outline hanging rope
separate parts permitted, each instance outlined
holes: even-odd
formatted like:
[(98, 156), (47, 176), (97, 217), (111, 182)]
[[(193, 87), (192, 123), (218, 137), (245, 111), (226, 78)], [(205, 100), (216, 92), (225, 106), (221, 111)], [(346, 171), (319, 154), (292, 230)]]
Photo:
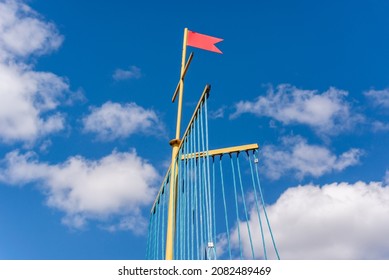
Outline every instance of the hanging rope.
[(240, 224), (239, 213), (238, 200), (236, 186), (236, 182), (235, 169), (234, 164), (232, 159), (232, 155), (230, 153), (230, 159), (232, 172), (233, 178), (234, 195), (235, 199), (236, 220), (236, 221), (238, 232), (238, 239), (239, 245), (240, 259), (243, 259), (243, 254), (241, 237)]
[[(214, 157), (212, 157), (212, 197), (212, 209), (213, 219), (212, 223), (213, 229), (213, 240), (216, 241), (216, 220), (215, 213), (216, 197), (215, 193), (216, 187), (216, 180), (215, 176), (216, 176), (215, 172)], [(214, 248), (213, 250), (215, 255), (215, 259), (217, 259), (216, 250), (216, 242), (214, 242)]]
[(152, 215), (150, 215), (150, 217), (148, 227), (148, 232), (146, 248), (146, 254), (145, 258), (146, 260), (150, 260), (150, 254), (151, 246), (150, 237), (152, 233), (151, 228), (152, 220), (151, 222), (152, 218)]
[(245, 193), (243, 189), (243, 187), (241, 173), (239, 159), (239, 154), (238, 152), (236, 158), (238, 174), (240, 186), (241, 191), (242, 199), (244, 210), (246, 221), (247, 229), (249, 237), (251, 250), (252, 252), (252, 258), (255, 259), (253, 244), (252, 240), (250, 227), (248, 214), (246, 205), (245, 200)]
[(254, 190), (254, 196), (255, 200), (256, 208), (258, 219), (260, 230), (262, 242), (263, 249), (264, 259), (267, 260), (267, 256), (266, 245), (264, 234), (260, 212), (258, 201), (258, 198), (256, 189), (256, 185), (254, 177), (253, 167), (252, 164), (252, 160), (250, 156), (250, 153), (247, 151), (246, 153), (248, 157), (248, 162), (249, 160), (251, 174), (253, 190)]
[(166, 191), (168, 180), (166, 180), (162, 190), (162, 204), (163, 206), (161, 210), (162, 214), (162, 226), (161, 231), (162, 239), (161, 237), (162, 243), (162, 248), (161, 255), (161, 259), (163, 259), (163, 256), (166, 248), (165, 247), (165, 241), (166, 225), (165, 218), (167, 215), (167, 206), (166, 208), (167, 203), (166, 199), (167, 195), (167, 189)]
[[(191, 144), (191, 155), (192, 157), (190, 161), (191, 172), (190, 176), (191, 182), (191, 213), (190, 213), (192, 224), (191, 222), (192, 229), (191, 234), (192, 232), (192, 242), (191, 259), (194, 260), (195, 258), (195, 237), (196, 235), (196, 240), (198, 245), (198, 232), (197, 221), (197, 217), (195, 214), (197, 210), (196, 207), (197, 201), (197, 197), (195, 194), (195, 185), (193, 176), (195, 176), (195, 166), (195, 148), (193, 138), (194, 140), (194, 134), (192, 133), (190, 134)], [(196, 259), (198, 259), (198, 255), (196, 253)], [(193, 126), (193, 125), (192, 125), (191, 130), (192, 132)]]
[[(259, 256), (267, 260), (268, 256), (266, 241), (266, 231), (269, 232), (277, 258), (279, 257), (266, 209), (258, 172), (256, 148), (251, 148), (247, 150), (228, 150), (211, 154), (209, 148), (209, 136), (207, 98), (206, 93), (200, 101), (180, 144), (175, 164), (167, 174), (153, 206), (149, 221), (146, 252), (146, 259), (164, 259), (166, 248), (165, 242), (168, 212), (169, 187), (171, 179), (176, 181), (176, 186), (173, 190), (175, 218), (174, 225), (174, 249), (173, 253), (175, 259), (232, 259), (250, 257), (254, 259)], [(261, 214), (265, 216), (266, 228), (261, 218)], [(253, 242), (260, 239), (262, 242)], [(256, 226), (257, 218), (259, 226)], [(242, 158), (244, 154), (248, 155)]]
[[(255, 168), (255, 171), (257, 179), (260, 195), (262, 202), (263, 211), (265, 216), (269, 231), (272, 241), (274, 249), (278, 259), (280, 259), (276, 244), (274, 238), (270, 224), (267, 213), (264, 200), (263, 197), (260, 181), (259, 179), (258, 168)], [(256, 163), (258, 163), (258, 159), (256, 155), (257, 151), (254, 151), (254, 159)]]
[(161, 189), (158, 198), (155, 203), (153, 210), (151, 213), (148, 227), (147, 250), (146, 255), (146, 259), (164, 259), (165, 245), (166, 221), (167, 211), (166, 194), (167, 196), (166, 187), (168, 181), (166, 177)]
[(230, 234), (230, 230), (228, 220), (228, 214), (227, 210), (226, 199), (224, 183), (224, 179), (222, 161), (222, 156), (220, 156), (219, 163), (220, 170), (220, 174), (222, 190), (223, 201), (224, 209), (225, 225), (227, 237), (227, 242), (229, 255), (229, 259), (232, 259), (231, 245)]

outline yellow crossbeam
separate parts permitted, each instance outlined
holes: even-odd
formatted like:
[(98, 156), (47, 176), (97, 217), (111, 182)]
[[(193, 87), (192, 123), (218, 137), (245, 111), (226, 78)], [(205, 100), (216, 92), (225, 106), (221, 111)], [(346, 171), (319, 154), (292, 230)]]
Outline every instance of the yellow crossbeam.
[(204, 151), (190, 154), (182, 155), (181, 159), (188, 159), (196, 157), (212, 156), (216, 156), (230, 153), (234, 153), (247, 151), (254, 150), (259, 148), (258, 144), (250, 144), (246, 145), (236, 146), (231, 147), (218, 149), (210, 150), (208, 152)]
[[(248, 145), (243, 145), (224, 148), (209, 150), (208, 152), (204, 151), (190, 154), (182, 155), (181, 158), (182, 160), (189, 159), (196, 157), (213, 156), (217, 156), (232, 153), (243, 152), (248, 151), (255, 150), (259, 148), (258, 144), (246, 144)], [(161, 194), (164, 182), (166, 181), (168, 176), (170, 172), (171, 167), (169, 166), (168, 170), (165, 176), (161, 187), (151, 209), (151, 213), (153, 213), (154, 209), (159, 197)]]

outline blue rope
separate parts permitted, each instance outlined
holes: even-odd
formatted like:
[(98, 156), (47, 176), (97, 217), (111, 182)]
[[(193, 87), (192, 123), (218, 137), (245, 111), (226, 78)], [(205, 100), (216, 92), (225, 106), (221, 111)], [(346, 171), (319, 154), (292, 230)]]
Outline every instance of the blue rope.
[(187, 259), (186, 252), (187, 254), (187, 249), (186, 247), (188, 243), (186, 239), (187, 239), (187, 232), (188, 234), (187, 227), (187, 210), (186, 212), (187, 204), (187, 195), (188, 191), (187, 180), (187, 156), (188, 152), (186, 142), (187, 144), (187, 140), (186, 138), (183, 147), (183, 152), (184, 156), (183, 163), (184, 167), (183, 174), (183, 180), (184, 178), (183, 184), (184, 188), (182, 189), (184, 190), (183, 197), (183, 208), (182, 212), (183, 222), (183, 250), (184, 252), (183, 259)]
[(162, 198), (160, 195), (159, 199), (158, 206), (157, 212), (158, 210), (158, 234), (157, 234), (159, 241), (157, 242), (161, 245), (157, 245), (160, 247), (158, 254), (159, 254), (158, 260), (159, 258), (161, 260), (165, 258), (165, 253), (163, 249), (164, 247), (165, 240), (162, 239), (163, 233), (163, 213), (164, 207), (162, 203)]
[[(179, 192), (178, 189), (178, 182), (179, 178), (177, 178), (178, 176), (178, 169), (179, 167), (175, 164), (178, 164), (177, 159), (174, 165), (178, 167), (174, 167), (175, 169), (172, 174), (175, 178), (172, 179), (175, 180), (176, 180), (176, 188), (173, 189), (174, 193), (173, 198), (174, 205), (173, 209), (174, 213), (173, 217), (175, 218), (174, 225), (174, 237), (173, 241), (174, 245), (173, 250), (174, 248), (173, 259), (177, 259), (178, 257), (178, 239), (179, 235), (177, 235), (177, 228), (179, 228), (179, 221), (177, 218), (177, 213), (179, 209), (177, 209), (179, 206), (177, 199), (178, 199), (177, 193)], [(176, 177), (176, 173), (177, 171), (177, 175)]]
[(211, 199), (212, 201), (211, 189), (210, 168), (209, 147), (209, 140), (208, 121), (208, 117), (207, 96), (204, 100), (204, 107), (205, 129), (206, 145), (205, 149), (206, 153), (207, 173), (207, 189), (208, 193), (207, 194), (209, 202), (208, 205), (209, 225), (209, 242), (212, 242), (212, 248), (208, 248), (210, 252), (209, 251), (209, 255), (213, 254), (214, 257), (210, 259), (216, 259), (216, 251), (214, 243), (215, 243), (214, 240), (215, 236), (213, 234), (213, 229), (215, 226), (215, 221), (213, 218), (212, 204)]
[[(214, 220), (213, 227), (213, 237), (216, 242), (216, 220), (215, 214), (216, 215), (215, 207), (216, 201), (215, 188), (215, 170), (214, 157), (212, 157), (212, 167), (213, 173), (212, 171), (213, 185), (213, 222)], [(217, 249), (216, 248), (216, 243), (215, 241), (214, 243), (215, 259), (217, 259), (216, 253)]]
[(236, 188), (235, 170), (231, 154), (230, 155), (230, 159), (232, 171), (233, 177), (233, 181), (235, 198), (235, 202), (236, 214), (238, 231), (238, 235), (240, 254), (240, 258), (243, 259), (242, 245), (241, 240), (240, 227), (239, 223), (240, 223), (238, 207), (238, 200)]
[(159, 259), (163, 260), (165, 257), (165, 252), (164, 248), (165, 244), (166, 241), (162, 238), (164, 235), (165, 226), (164, 225), (164, 207), (165, 209), (163, 202), (163, 196), (160, 196), (159, 201), (159, 210), (158, 208), (159, 214), (159, 221), (160, 225), (158, 226), (160, 233), (159, 232), (158, 237), (160, 240), (161, 246), (160, 253), (161, 251), (161, 255)]
[(157, 223), (155, 221), (155, 212), (154, 210), (153, 217), (153, 223), (154, 227), (153, 234), (154, 238), (153, 243), (153, 259), (156, 260), (158, 256), (157, 255), (157, 251), (155, 250), (156, 246), (157, 234), (156, 235), (157, 231), (157, 227), (156, 229)]
[[(204, 194), (205, 202), (205, 208), (203, 209), (205, 217), (206, 222), (205, 223), (206, 230), (205, 230), (207, 237), (208, 238), (209, 238), (208, 231), (209, 220), (208, 205), (208, 200), (206, 188), (207, 188), (206, 176), (205, 175), (206, 171), (205, 156), (201, 156), (202, 166), (202, 182), (203, 186), (202, 193)], [(204, 130), (203, 117), (202, 118), (203, 112), (202, 107), (200, 107), (199, 112), (200, 125), (201, 135), (201, 148), (198, 152), (204, 152), (206, 151), (204, 134)]]
[[(203, 224), (204, 226), (203, 217), (203, 204), (202, 193), (203, 189), (202, 180), (201, 166), (201, 162), (200, 158), (197, 158), (198, 167), (199, 185), (198, 193), (199, 197), (199, 215), (200, 223), (199, 221), (200, 229), (200, 242), (197, 247), (201, 250), (202, 247), (204, 243), (204, 229)], [(197, 148), (199, 148), (195, 151), (200, 152), (201, 148), (200, 139), (200, 124), (198, 121), (198, 116), (196, 117), (197, 127), (197, 141), (198, 145)], [(200, 259), (204, 259), (204, 256), (200, 250)]]
[[(193, 139), (194, 145), (194, 151), (193, 149), (194, 155), (194, 194), (195, 202), (194, 211), (194, 215), (196, 223), (195, 222), (196, 238), (196, 244), (195, 248), (199, 247), (200, 242), (199, 241), (199, 225), (197, 209), (198, 207), (198, 191), (197, 186), (198, 188), (197, 179), (197, 168), (198, 162), (195, 156), (195, 154), (197, 150), (196, 142), (197, 138), (196, 131), (196, 127), (195, 123), (193, 123), (194, 127)], [(199, 260), (199, 250), (197, 248), (196, 252), (196, 259)]]
[(191, 152), (190, 145), (190, 138), (188, 138), (187, 145), (187, 151), (188, 156), (187, 157), (186, 169), (187, 179), (187, 205), (186, 209), (187, 213), (187, 259), (190, 260), (191, 258), (191, 226), (192, 224), (191, 211), (192, 206), (191, 201), (192, 203), (191, 196), (192, 189), (191, 184), (191, 175), (190, 170), (191, 163), (190, 156)]
[(185, 249), (185, 198), (185, 194), (186, 190), (185, 185), (186, 181), (185, 172), (184, 166), (185, 162), (182, 158), (185, 153), (185, 147), (183, 144), (182, 149), (182, 154), (180, 155), (181, 169), (181, 173), (182, 177), (180, 181), (181, 187), (180, 195), (181, 199), (180, 198), (181, 204), (181, 208), (180, 214), (181, 220), (181, 259), (184, 259)]
[(247, 227), (250, 243), (252, 254), (253, 259), (255, 259), (253, 244), (252, 239), (250, 227), (249, 222), (248, 214), (246, 205), (245, 200), (245, 195), (244, 193), (242, 181), (240, 168), (239, 157), (239, 153), (237, 153), (237, 158), (236, 156), (238, 174), (240, 185), (242, 195), (242, 199), (244, 208), (245, 215)]
[[(197, 199), (195, 203), (195, 187), (193, 176), (191, 176), (191, 213), (190, 213), (192, 229), (192, 243), (191, 241), (192, 246), (191, 255), (191, 259), (194, 260), (194, 253), (195, 235), (195, 227), (196, 221), (194, 213), (195, 213), (195, 204), (197, 201)], [(194, 162), (195, 164), (194, 144), (194, 132), (192, 132), (191, 135), (192, 140), (191, 145), (192, 158), (191, 159), (191, 166), (190, 170), (193, 172), (195, 169)], [(192, 126), (192, 130), (194, 128), (193, 124)]]
[(226, 229), (227, 237), (228, 241), (229, 257), (231, 259), (232, 259), (232, 255), (231, 251), (230, 240), (229, 226), (228, 219), (228, 214), (227, 210), (225, 193), (224, 180), (223, 170), (222, 163), (222, 157), (221, 155), (219, 160), (220, 172), (222, 189), (222, 193), (224, 208), (225, 215)]
[(166, 199), (167, 190), (166, 192), (167, 187), (166, 184), (166, 180), (165, 180), (163, 188), (161, 195), (162, 195), (162, 204), (163, 208), (162, 209), (162, 242), (162, 259), (165, 259), (164, 255), (166, 250), (165, 245), (166, 240), (165, 239), (166, 226), (165, 219), (166, 214), (167, 215), (166, 210), (167, 212)]
[(176, 259), (182, 259), (182, 231), (181, 233), (182, 227), (182, 221), (181, 217), (182, 209), (182, 204), (181, 202), (182, 198), (181, 194), (182, 190), (181, 191), (182, 183), (182, 159), (181, 161), (182, 153), (182, 149), (180, 149), (178, 153), (178, 157), (177, 159), (178, 163), (177, 192), (177, 208), (178, 216), (176, 212), (176, 224), (177, 226), (176, 231), (177, 237), (176, 235), (177, 247), (177, 255)]
[(150, 246), (151, 244), (150, 248), (150, 252), (149, 257), (150, 259), (154, 259), (155, 258), (154, 253), (154, 222), (153, 213), (151, 213), (151, 218), (150, 216), (151, 224), (151, 229), (150, 232), (151, 230)]
[[(178, 182), (178, 181), (176, 177), (176, 173), (178, 166), (177, 157), (172, 163), (172, 165), (170, 175), (170, 180), (172, 181), (171, 183), (175, 181), (176, 185)], [(177, 238), (174, 238), (173, 242), (174, 246), (173, 251), (173, 258), (177, 256)], [(173, 207), (173, 212), (172, 216), (173, 218), (176, 217), (176, 199), (173, 199), (172, 203)], [(172, 188), (172, 197), (175, 198), (177, 194), (175, 193), (177, 192), (176, 188)], [(176, 230), (176, 224), (174, 227), (174, 230)], [(170, 190), (169, 192), (169, 197), (170, 195)], [(170, 200), (169, 198), (169, 202), (170, 204)], [(169, 221), (169, 216), (168, 219)], [(175, 220), (174, 223), (176, 222)]]
[(156, 244), (156, 258), (159, 259), (159, 249), (160, 237), (159, 239), (160, 231), (160, 222), (159, 215), (160, 213), (159, 208), (160, 198), (158, 198), (158, 200), (156, 204), (155, 212), (156, 224), (156, 237), (157, 235)]
[(151, 221), (151, 214), (150, 216), (148, 226), (148, 233), (147, 237), (146, 250), (146, 254), (145, 259), (148, 260), (150, 259), (150, 237), (151, 233), (150, 229)]
[(259, 207), (258, 202), (258, 198), (256, 189), (256, 185), (254, 177), (254, 173), (251, 160), (250, 154), (247, 151), (247, 154), (250, 165), (251, 174), (254, 192), (256, 207), (258, 218), (260, 229), (261, 234), (262, 242), (264, 253), (264, 259), (267, 260), (266, 244), (265, 241), (263, 228), (262, 223), (262, 219), (261, 219)]
[(201, 109), (200, 119), (201, 123), (202, 148), (203, 146), (202, 151), (206, 153), (205, 156), (202, 157), (203, 161), (204, 190), (205, 202), (206, 209), (205, 214), (206, 212), (207, 228), (207, 232), (206, 230), (208, 242), (210, 240), (211, 236), (209, 232), (210, 228), (210, 218), (209, 203), (210, 205), (209, 196), (209, 185), (207, 173), (208, 169), (207, 163), (208, 153), (208, 147), (206, 144), (204, 134), (204, 129), (205, 131), (204, 125), (203, 114), (205, 114), (203, 111), (203, 106)]
[[(180, 236), (179, 231), (180, 226), (179, 222), (179, 215), (176, 214), (179, 213), (179, 206), (180, 208), (179, 199), (179, 179), (180, 181), (179, 174), (179, 163), (177, 162), (176, 172), (178, 172), (174, 174), (177, 174), (176, 179), (176, 187), (174, 191), (176, 192), (173, 201), (175, 202), (174, 213), (175, 220), (174, 229), (174, 238), (173, 243), (174, 241), (174, 259), (179, 259), (179, 240)], [(179, 157), (179, 152), (178, 155)]]
[[(260, 183), (258, 171), (258, 168), (255, 168), (258, 185), (261, 198), (262, 202), (262, 205), (265, 216), (272, 241), (274, 247), (278, 260), (280, 260), (279, 254), (277, 248), (273, 234), (271, 228), (267, 213), (263, 196)], [(255, 161), (259, 161), (258, 160), (256, 156), (256, 151), (254, 151), (254, 157)]]
[(210, 216), (209, 205), (210, 203), (208, 195), (209, 193), (209, 184), (207, 174), (207, 160), (206, 158), (208, 153), (207, 148), (205, 143), (204, 130), (204, 120), (203, 122), (204, 107), (201, 107), (199, 111), (200, 121), (201, 139), (202, 147), (201, 151), (206, 152), (206, 156), (202, 156), (202, 194), (205, 200), (205, 205), (203, 202), (203, 212), (205, 216), (204, 237), (203, 243), (204, 247), (204, 252), (206, 255), (207, 260), (209, 257), (207, 244), (211, 241), (210, 224)]

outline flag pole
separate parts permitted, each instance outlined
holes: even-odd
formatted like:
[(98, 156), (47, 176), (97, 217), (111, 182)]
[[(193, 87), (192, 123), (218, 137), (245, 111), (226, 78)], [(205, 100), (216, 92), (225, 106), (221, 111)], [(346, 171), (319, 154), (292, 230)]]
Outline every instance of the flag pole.
[(180, 87), (179, 91), (178, 108), (177, 116), (176, 135), (176, 139), (179, 139), (180, 137), (181, 115), (182, 115), (182, 104), (184, 85), (184, 76), (186, 61), (186, 52), (187, 44), (188, 30), (186, 27), (184, 30), (184, 34), (182, 52), (181, 68), (180, 75)]
[(169, 197), (167, 224), (166, 245), (165, 260), (172, 260), (174, 257), (174, 245), (175, 233), (176, 209), (177, 187), (177, 182), (178, 166), (176, 161), (181, 140), (180, 138), (181, 128), (182, 104), (184, 85), (184, 76), (186, 60), (186, 53), (188, 28), (184, 28), (184, 34), (182, 52), (182, 56), (180, 76), (180, 84), (178, 100), (177, 120), (176, 127), (176, 132), (175, 139), (171, 140), (169, 144), (171, 145), (172, 149), (171, 172), (170, 176)]

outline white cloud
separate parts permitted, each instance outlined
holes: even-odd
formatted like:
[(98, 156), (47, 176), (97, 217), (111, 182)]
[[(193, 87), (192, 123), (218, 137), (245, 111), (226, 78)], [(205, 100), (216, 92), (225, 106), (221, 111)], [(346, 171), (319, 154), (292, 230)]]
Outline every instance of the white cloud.
[(122, 80), (136, 79), (140, 79), (142, 76), (141, 69), (135, 66), (131, 66), (128, 70), (120, 69), (116, 69), (112, 77), (113, 77), (113, 79), (117, 81)]
[(373, 121), (371, 125), (373, 131), (376, 132), (382, 132), (380, 131), (384, 132), (389, 131), (389, 124), (387, 123), (386, 123), (379, 121)]
[[(364, 92), (364, 95), (371, 100), (374, 105), (375, 106), (383, 109), (383, 112), (387, 112), (384, 110), (389, 108), (389, 88), (385, 88), (387, 89), (379, 90), (371, 90)], [(389, 123), (376, 120), (371, 122), (371, 127), (374, 132), (385, 132), (389, 131)]]
[(362, 120), (363, 116), (351, 113), (351, 106), (344, 98), (349, 94), (345, 91), (330, 87), (332, 88), (320, 94), (317, 90), (302, 90), (288, 84), (281, 84), (276, 89), (270, 88), (265, 96), (260, 96), (254, 101), (241, 101), (235, 105), (235, 112), (229, 117), (234, 118), (244, 113), (251, 113), (257, 116), (265, 116), (273, 118), (285, 124), (301, 124), (308, 125), (319, 134), (332, 135), (351, 128), (358, 122)]
[(19, 141), (33, 142), (36, 138), (64, 129), (64, 116), (54, 111), (65, 98), (65, 92), (69, 92), (69, 86), (64, 79), (48, 72), (38, 72), (33, 70), (33, 65), (25, 64), (30, 60), (31, 56), (38, 55), (57, 49), (60, 45), (63, 39), (52, 24), (46, 22), (36, 13), (20, 1), (10, 1), (0, 2), (0, 131), (0, 141), (7, 143)]
[[(267, 211), (281, 259), (389, 259), (389, 225), (388, 221), (389, 213), (389, 188), (377, 182), (366, 183), (362, 182), (351, 183), (335, 183), (322, 186), (312, 185), (299, 186), (287, 189), (274, 204), (267, 207)], [(251, 257), (251, 251), (245, 222), (241, 222), (242, 238), (245, 257)], [(260, 236), (258, 218), (256, 211), (251, 211), (250, 220), (250, 229), (255, 232), (252, 236)], [(254, 238), (254, 244), (257, 257), (263, 257), (263, 250), (260, 238)], [(268, 233), (266, 236), (269, 258), (275, 258), (275, 253), (271, 250), (272, 246)], [(234, 248), (239, 245), (235, 228), (231, 236)]]
[(211, 111), (209, 114), (210, 119), (213, 119), (224, 118), (224, 116), (226, 108), (227, 107), (223, 106), (221, 107), (215, 111)]
[(97, 134), (98, 138), (104, 140), (111, 140), (119, 138), (124, 138), (136, 133), (157, 134), (163, 133), (163, 125), (160, 121), (156, 113), (152, 110), (141, 107), (134, 103), (129, 103), (122, 105), (118, 103), (107, 102), (100, 107), (91, 109), (91, 113), (83, 119), (84, 129), (85, 132), (89, 132)]
[(263, 150), (264, 165), (265, 175), (273, 179), (278, 179), (282, 176), (290, 172), (294, 172), (299, 179), (308, 176), (319, 177), (327, 173), (335, 171), (341, 171), (348, 167), (359, 163), (359, 159), (362, 154), (361, 150), (355, 148), (345, 152), (338, 156), (334, 154), (325, 147), (321, 146), (308, 144), (306, 140), (301, 137), (284, 137), (282, 140), (282, 145), (278, 147), (273, 145), (265, 146)]
[(68, 91), (68, 86), (64, 80), (51, 73), (35, 72), (27, 69), (19, 65), (8, 65), (0, 64), (0, 97), (2, 101), (0, 104), (0, 137), (4, 142), (21, 141), (32, 141), (41, 136), (64, 129), (64, 117), (58, 113), (49, 113), (59, 106), (61, 98), (64, 98), (63, 92)]
[(154, 167), (149, 163), (137, 155), (135, 151), (122, 153), (116, 152), (97, 160), (89, 160), (79, 156), (71, 157), (63, 163), (57, 164), (42, 163), (37, 160), (34, 153), (19, 154), (16, 150), (7, 154), (2, 163), (3, 167), (0, 170), (0, 181), (12, 185), (22, 185), (33, 183), (41, 187), (46, 197), (48, 205), (65, 213), (63, 223), (73, 227), (82, 227), (90, 219), (104, 220), (112, 215), (122, 218), (120, 229), (126, 228), (136, 232), (134, 225), (129, 225), (127, 221), (141, 221), (141, 211), (142, 207), (150, 204), (153, 200), (156, 192), (155, 185), (160, 178)]
[(365, 92), (364, 94), (373, 101), (374, 105), (385, 108), (389, 108), (389, 88), (381, 90), (370, 90)]
[(29, 7), (20, 1), (7, 0), (0, 3), (0, 60), (11, 59), (19, 57), (25, 57), (34, 54), (42, 54), (56, 49), (61, 45), (63, 38), (58, 32), (53, 24), (47, 22), (40, 18), (38, 14)]
[(145, 233), (147, 231), (148, 221), (144, 216), (138, 215), (134, 215), (128, 216), (121, 218), (119, 222), (116, 224), (114, 224), (104, 228), (105, 229), (111, 232), (120, 231), (131, 231), (135, 234), (137, 235), (141, 235)]
[(40, 146), (39, 149), (40, 152), (43, 153), (47, 153), (49, 149), (52, 145), (52, 141), (48, 139), (44, 141), (43, 141)]

